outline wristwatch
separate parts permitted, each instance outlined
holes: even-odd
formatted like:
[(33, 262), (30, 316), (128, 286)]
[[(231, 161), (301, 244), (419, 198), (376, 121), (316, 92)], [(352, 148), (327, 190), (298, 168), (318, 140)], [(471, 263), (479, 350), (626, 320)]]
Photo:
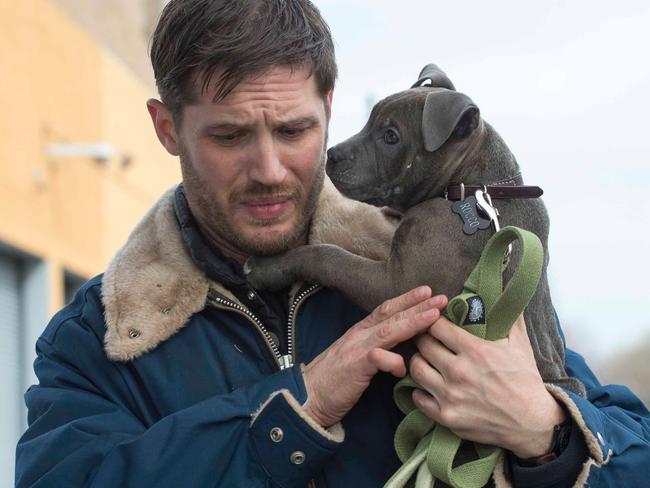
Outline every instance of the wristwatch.
[(568, 419), (561, 423), (554, 426), (552, 439), (549, 451), (545, 454), (538, 456), (524, 459), (516, 457), (516, 460), (519, 465), (523, 467), (533, 467), (545, 464), (557, 459), (567, 446), (569, 442), (570, 438), (572, 423), (569, 417)]

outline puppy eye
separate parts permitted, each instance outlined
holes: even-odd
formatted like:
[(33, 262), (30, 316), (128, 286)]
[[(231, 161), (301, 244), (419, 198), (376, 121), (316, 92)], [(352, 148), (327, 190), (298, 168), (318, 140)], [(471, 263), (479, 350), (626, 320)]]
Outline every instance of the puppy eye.
[(390, 145), (394, 145), (400, 142), (400, 138), (398, 132), (392, 128), (387, 130), (384, 134), (384, 141), (385, 143)]

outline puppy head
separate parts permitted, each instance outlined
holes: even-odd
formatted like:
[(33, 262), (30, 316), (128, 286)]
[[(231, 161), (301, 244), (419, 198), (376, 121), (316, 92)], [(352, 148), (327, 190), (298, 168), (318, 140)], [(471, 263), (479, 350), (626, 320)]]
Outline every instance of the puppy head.
[[(365, 127), (356, 135), (328, 151), (327, 173), (337, 188), (348, 197), (378, 206), (387, 206), (403, 211), (424, 200), (440, 194), (451, 176), (453, 168), (480, 122), (479, 110), (469, 97), (454, 90), (453, 86), (443, 73), (442, 77), (435, 73), (427, 77), (427, 66), (421, 74), (420, 79), (413, 88), (387, 97), (375, 106)], [(422, 86), (427, 82), (441, 86)]]

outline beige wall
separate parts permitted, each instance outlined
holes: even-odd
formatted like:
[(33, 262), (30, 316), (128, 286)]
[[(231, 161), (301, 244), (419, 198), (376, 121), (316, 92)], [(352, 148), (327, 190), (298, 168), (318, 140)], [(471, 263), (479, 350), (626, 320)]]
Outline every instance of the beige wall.
[[(0, 106), (3, 110), (0, 119), (0, 241), (47, 261), (51, 269), (52, 292), (50, 308), (54, 312), (62, 303), (61, 286), (57, 284), (62, 267), (87, 278), (101, 272), (112, 255), (124, 241), (129, 231), (159, 194), (180, 178), (177, 162), (158, 145), (144, 104), (148, 97), (155, 96), (153, 85), (101, 44), (57, 5), (47, 0), (36, 0), (13, 2), (2, 0), (0, 5)], [(46, 157), (46, 149), (49, 144), (109, 142), (117, 153), (104, 164), (87, 158)]]
[(114, 53), (121, 60), (143, 81), (148, 84), (153, 84), (152, 70), (147, 55), (149, 39), (159, 15), (163, 2), (159, 0), (52, 0), (54, 4), (58, 6), (84, 30), (91, 34), (97, 43)]

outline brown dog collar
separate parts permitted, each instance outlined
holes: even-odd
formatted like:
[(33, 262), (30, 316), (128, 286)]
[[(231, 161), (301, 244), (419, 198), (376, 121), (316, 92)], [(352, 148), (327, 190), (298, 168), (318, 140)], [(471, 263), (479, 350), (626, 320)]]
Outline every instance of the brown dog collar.
[(486, 185), (466, 185), (462, 183), (457, 183), (451, 184), (446, 188), (445, 195), (446, 199), (453, 201), (463, 200), (466, 196), (471, 195), (480, 190), (487, 192), (492, 199), (525, 199), (538, 198), (543, 195), (543, 190), (537, 186), (530, 186), (524, 185), (522, 176), (519, 174), (511, 178)]

